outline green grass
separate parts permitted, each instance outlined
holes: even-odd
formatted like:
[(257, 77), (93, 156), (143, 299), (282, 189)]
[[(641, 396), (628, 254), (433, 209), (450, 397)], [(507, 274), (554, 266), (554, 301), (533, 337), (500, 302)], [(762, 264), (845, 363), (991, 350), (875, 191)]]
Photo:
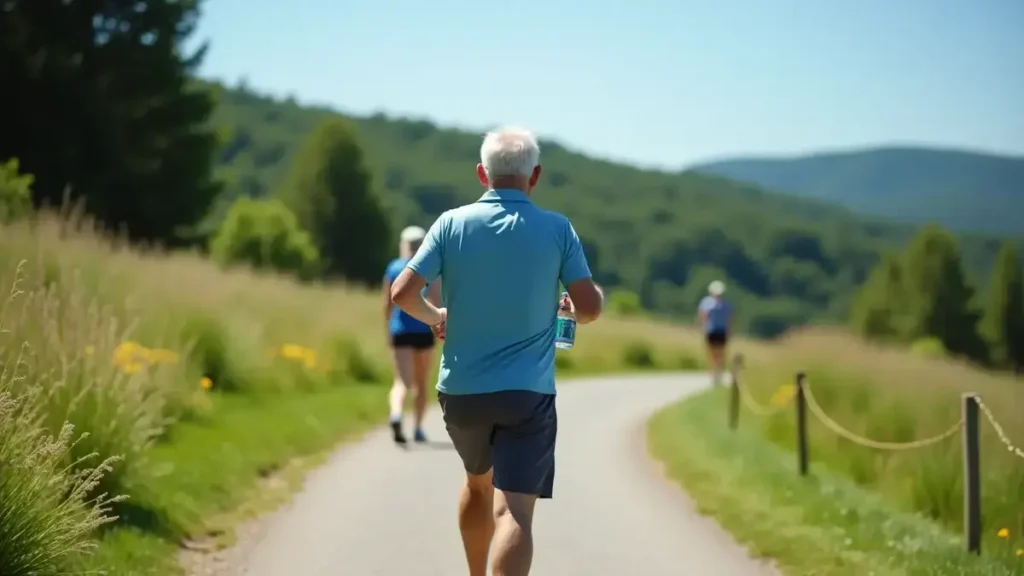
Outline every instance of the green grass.
[(987, 537), (985, 554), (979, 559), (964, 554), (960, 537), (923, 516), (903, 511), (876, 493), (867, 490), (813, 462), (811, 476), (802, 479), (797, 473), (795, 455), (766, 440), (758, 426), (743, 412), (739, 429), (733, 433), (726, 425), (726, 391), (717, 389), (658, 411), (649, 423), (648, 440), (652, 455), (665, 463), (667, 473), (695, 498), (701, 511), (714, 517), (756, 556), (773, 558), (783, 574), (827, 576), (897, 576), (1002, 576), (1024, 573), (1024, 558), (1018, 559), (1007, 541)]
[[(935, 436), (948, 430), (959, 420), (963, 393), (980, 394), (1014, 445), (1024, 446), (1024, 385), (1006, 374), (991, 373), (948, 359), (921, 357), (901, 348), (887, 348), (870, 345), (834, 332), (815, 330), (796, 335), (758, 351), (740, 377), (752, 394), (764, 404), (783, 383), (792, 383), (797, 370), (807, 371), (809, 388), (825, 412), (844, 428), (861, 437), (884, 442), (904, 443)], [(812, 415), (808, 422), (808, 435), (813, 462), (886, 499), (896, 509), (924, 515), (954, 533), (963, 527), (962, 451), (958, 435), (933, 446), (908, 450), (881, 450), (859, 445), (835, 434)], [(1024, 550), (1024, 460), (1010, 453), (986, 418), (980, 424), (983, 533), (990, 537), (1005, 528), (1010, 537), (998, 544)], [(795, 445), (795, 419), (790, 409), (765, 418), (744, 410), (743, 421), (760, 429), (763, 438), (788, 451)]]

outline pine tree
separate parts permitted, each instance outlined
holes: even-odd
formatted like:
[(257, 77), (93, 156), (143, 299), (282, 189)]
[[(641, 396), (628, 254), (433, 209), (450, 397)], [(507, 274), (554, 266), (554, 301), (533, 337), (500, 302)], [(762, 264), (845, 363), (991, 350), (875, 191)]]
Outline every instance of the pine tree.
[(83, 199), (87, 210), (110, 227), (125, 230), (132, 238), (181, 242), (183, 230), (199, 222), (220, 190), (211, 173), (216, 140), (207, 122), (214, 105), (208, 90), (196, 86), (191, 77), (203, 58), (204, 48), (188, 53), (183, 46), (197, 24), (200, 0), (112, 0), (104, 2), (72, 2), (56, 0), (8, 0), (0, 11), (0, 109), (7, 110), (0, 136), (0, 159), (18, 157), (23, 171), (34, 174), (33, 199), (35, 205), (60, 205), (67, 190), (73, 200)]
[(277, 194), (296, 215), (302, 228), (309, 231), (318, 247), (328, 273), (338, 275), (350, 280), (369, 284), (379, 281), (392, 247), (388, 222), (378, 197), (371, 187), (371, 178), (351, 126), (339, 117), (328, 119), (314, 130), (296, 157), (288, 183)]
[(902, 277), (903, 273), (900, 261), (896, 255), (886, 254), (872, 272), (856, 296), (850, 314), (852, 327), (856, 332), (869, 339), (891, 339), (900, 337), (905, 331), (906, 301), (903, 295)]
[(1005, 241), (997, 258), (990, 285), (990, 294), (982, 327), (982, 332), (990, 344), (992, 364), (1001, 368), (1012, 368), (1019, 372), (1024, 368), (1024, 280), (1020, 263), (1013, 242)]
[(973, 288), (968, 284), (963, 270), (959, 249), (955, 239), (942, 228), (933, 225), (925, 228), (912, 242), (905, 257), (903, 280), (905, 291), (907, 315), (904, 336), (909, 341), (930, 337), (937, 337), (951, 353), (984, 362), (987, 355), (987, 346), (977, 330), (980, 314), (970, 306), (974, 293)]

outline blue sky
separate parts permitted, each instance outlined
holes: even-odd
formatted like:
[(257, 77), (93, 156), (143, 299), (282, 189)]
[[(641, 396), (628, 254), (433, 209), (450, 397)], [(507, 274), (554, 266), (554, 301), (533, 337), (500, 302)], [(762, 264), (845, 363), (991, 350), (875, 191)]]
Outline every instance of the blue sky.
[(785, 155), (819, 150), (899, 143), (978, 149), (1024, 156), (1024, 1), (1016, 0), (484, 0), (208, 0), (196, 39), (212, 43), (201, 74), (233, 83), (244, 76), (254, 89), (359, 114), (378, 112), (430, 119), (444, 125), (479, 130), (507, 123), (523, 124), (576, 150), (648, 166), (678, 167), (704, 160), (747, 154)]

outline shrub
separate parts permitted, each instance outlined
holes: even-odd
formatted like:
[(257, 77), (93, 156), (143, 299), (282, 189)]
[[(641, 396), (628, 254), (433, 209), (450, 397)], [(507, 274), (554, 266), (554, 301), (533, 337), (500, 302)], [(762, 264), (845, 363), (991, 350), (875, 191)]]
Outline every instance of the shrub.
[(911, 346), (911, 352), (916, 356), (928, 358), (944, 358), (949, 355), (941, 340), (936, 337), (926, 337), (914, 341)]
[(698, 358), (688, 353), (683, 352), (679, 357), (678, 367), (682, 370), (697, 370), (704, 367), (704, 363)]
[(303, 279), (312, 279), (319, 271), (319, 253), (308, 233), (301, 229), (295, 216), (283, 203), (277, 200), (254, 200), (242, 196), (229, 208), (224, 220), (211, 242), (210, 249), (213, 258), (224, 265), (245, 263), (257, 269), (268, 269), (294, 274)]
[(218, 391), (235, 392), (256, 389), (268, 389), (277, 387), (284, 383), (276, 382), (271, 360), (277, 351), (267, 350), (261, 332), (250, 327), (235, 327), (228, 316), (217, 317), (211, 314), (196, 311), (190, 314), (182, 329), (182, 340), (190, 346), (191, 356), (200, 376), (208, 379), (209, 387)]
[(15, 157), (0, 165), (0, 223), (6, 223), (27, 216), (31, 210), (31, 186), (34, 180), (33, 175), (19, 174), (19, 161)]
[(643, 341), (635, 341), (626, 345), (623, 351), (623, 362), (626, 366), (638, 368), (652, 368), (655, 364), (652, 350), (650, 345)]
[(330, 366), (331, 380), (336, 381), (351, 379), (360, 383), (376, 383), (382, 381), (384, 376), (378, 366), (373, 363), (356, 340), (348, 336), (334, 338), (331, 343), (331, 352), (332, 362)]
[(564, 370), (568, 371), (573, 369), (575, 366), (575, 362), (574, 358), (567, 354), (561, 353), (556, 352), (555, 359), (555, 366), (557, 370)]
[(608, 307), (609, 311), (616, 315), (623, 316), (636, 316), (642, 312), (642, 308), (638, 294), (631, 291), (622, 289), (612, 290), (608, 298)]

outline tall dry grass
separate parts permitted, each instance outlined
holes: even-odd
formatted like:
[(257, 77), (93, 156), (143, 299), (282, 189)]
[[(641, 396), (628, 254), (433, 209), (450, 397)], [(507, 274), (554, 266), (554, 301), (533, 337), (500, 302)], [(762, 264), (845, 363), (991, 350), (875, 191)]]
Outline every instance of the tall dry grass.
[[(88, 402), (96, 396), (77, 379), (88, 378), (84, 371), (70, 367), (68, 360), (49, 366), (44, 360), (66, 326), (55, 318), (54, 300), (27, 287), (18, 267), (9, 294), (0, 307), (0, 575), (21, 576), (70, 573), (77, 557), (94, 548), (94, 530), (113, 520), (110, 510), (122, 497), (106, 489), (122, 458), (102, 446), (106, 430), (98, 430), (94, 420), (61, 417), (70, 415), (69, 401)], [(107, 430), (118, 429), (118, 423), (109, 423)]]
[[(793, 382), (795, 371), (806, 369), (812, 392), (823, 409), (842, 426), (863, 437), (887, 442), (907, 442), (940, 434), (960, 420), (962, 393), (978, 393), (1016, 446), (1024, 446), (1024, 382), (1004, 374), (987, 372), (955, 360), (918, 357), (902, 349), (867, 344), (837, 330), (807, 329), (769, 345), (750, 347), (754, 353), (742, 377), (763, 404), (780, 386)], [(890, 451), (864, 447), (839, 437), (811, 416), (809, 433), (811, 461), (842, 473), (858, 483), (878, 491), (901, 507), (933, 518), (955, 531), (963, 526), (963, 466), (960, 434), (934, 446), (904, 451)], [(1010, 452), (985, 419), (981, 424), (984, 533), (999, 546), (1009, 546), (1024, 534), (1024, 460)], [(788, 449), (795, 446), (795, 417), (792, 409), (759, 420), (769, 438)], [(997, 532), (1006, 527), (1009, 538), (996, 537)], [(743, 418), (756, 417), (747, 412)]]

